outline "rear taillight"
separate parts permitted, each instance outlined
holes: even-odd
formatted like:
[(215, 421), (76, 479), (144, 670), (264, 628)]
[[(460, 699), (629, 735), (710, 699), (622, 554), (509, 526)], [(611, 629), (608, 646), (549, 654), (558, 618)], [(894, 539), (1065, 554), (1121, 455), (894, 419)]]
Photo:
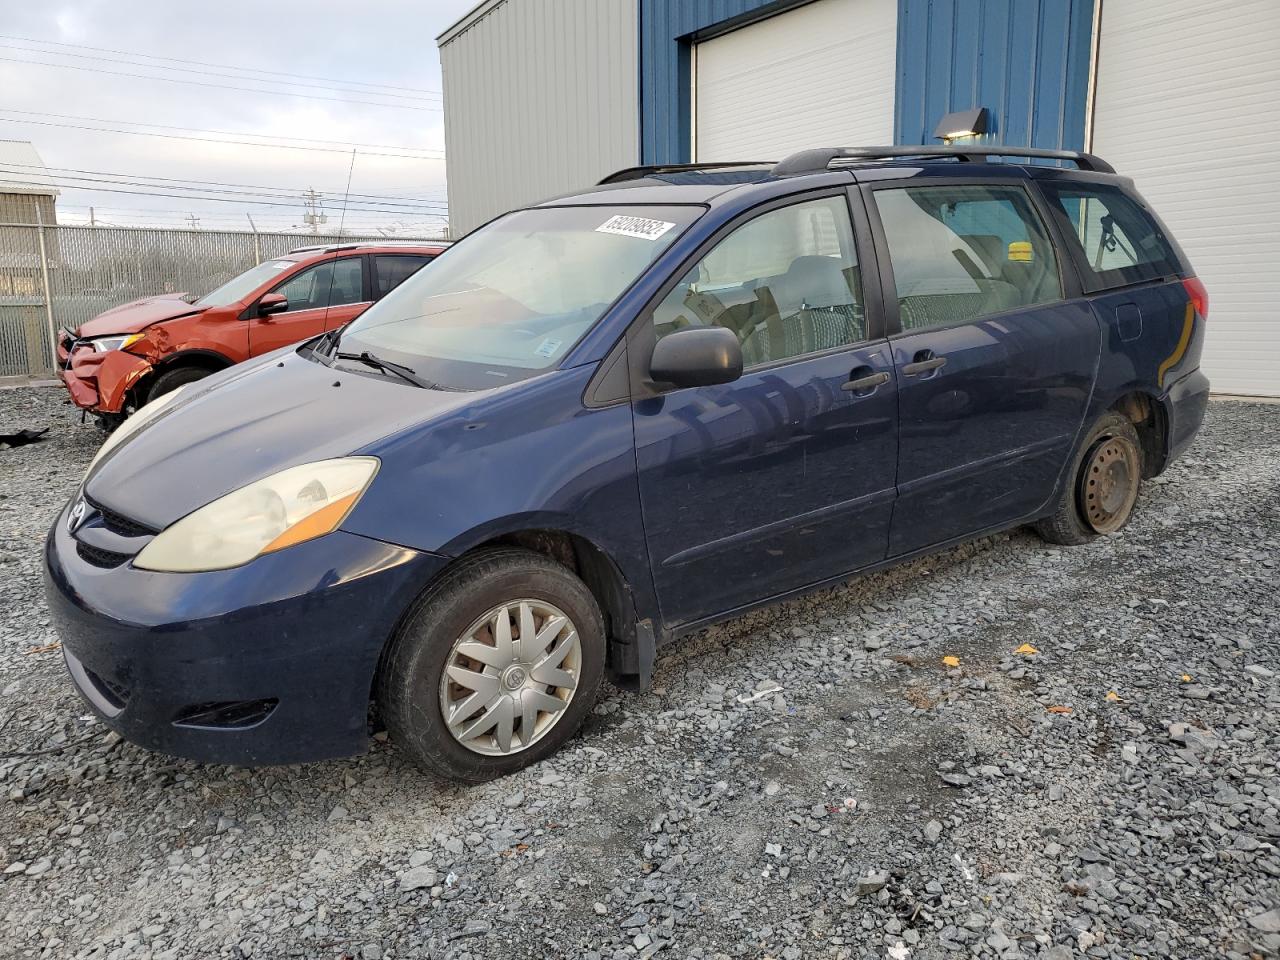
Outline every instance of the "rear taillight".
[(1207, 320), (1209, 301), (1207, 290), (1201, 280), (1196, 277), (1190, 277), (1183, 280), (1183, 285), (1195, 309), (1202, 319)]

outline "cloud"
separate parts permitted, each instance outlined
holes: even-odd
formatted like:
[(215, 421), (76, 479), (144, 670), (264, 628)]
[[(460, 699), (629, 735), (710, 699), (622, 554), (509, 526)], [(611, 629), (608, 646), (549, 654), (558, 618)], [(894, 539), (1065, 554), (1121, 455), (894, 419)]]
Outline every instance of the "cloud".
[[(441, 97), (413, 91), (442, 89), (435, 36), (474, 5), (472, 0), (385, 0), (357, 5), (288, 1), (265, 4), (252, 0), (221, 0), (216, 4), (180, 4), (141, 0), (84, 0), (45, 7), (14, 4), (7, 10), (0, 33), (180, 59), (185, 63), (114, 63), (109, 60), (137, 61), (128, 54), (48, 46), (64, 55), (28, 52), (38, 45), (0, 38), (0, 58), (63, 63), (81, 70), (0, 61), (0, 88), (6, 91), (3, 108), (31, 114), (0, 113), (0, 138), (32, 140), (49, 167), (271, 187), (298, 195), (312, 187), (336, 199), (343, 194), (351, 153), (224, 144), (84, 130), (46, 124), (128, 127), (118, 121), (288, 137), (444, 150)], [(262, 225), (285, 227), (300, 221), (303, 205), (272, 207), (230, 202), (92, 192), (67, 185), (59, 198), (60, 220), (81, 220), (92, 203), (100, 220), (117, 223), (182, 224), (188, 211), (201, 217), (202, 227), (244, 225), (246, 210)], [(444, 201), (444, 162), (376, 156), (396, 150), (359, 147), (351, 178), (351, 192)], [(364, 94), (165, 70), (183, 65), (210, 74), (238, 72), (190, 61), (332, 78)], [(349, 211), (349, 227), (398, 222), (435, 226), (439, 221), (389, 211), (385, 214)], [(376, 88), (359, 83), (395, 86), (406, 99), (376, 96)], [(119, 76), (107, 72), (147, 74), (153, 80)], [(258, 93), (227, 89), (223, 86), (258, 88)], [(184, 131), (151, 129), (180, 137)], [(65, 117), (99, 118), (90, 123)], [(323, 86), (327, 80), (300, 81)]]

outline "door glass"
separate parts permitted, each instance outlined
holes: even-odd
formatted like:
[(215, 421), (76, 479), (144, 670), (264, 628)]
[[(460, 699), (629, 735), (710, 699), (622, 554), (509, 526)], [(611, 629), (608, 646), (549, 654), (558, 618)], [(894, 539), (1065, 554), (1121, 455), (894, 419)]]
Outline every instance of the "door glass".
[(867, 338), (860, 280), (847, 204), (843, 197), (830, 197), (774, 210), (759, 216), (732, 232), (691, 269), (655, 310), (653, 319), (657, 338), (687, 327), (722, 326), (734, 331), (742, 345), (745, 368), (859, 342)]
[(1080, 244), (1086, 266), (1085, 285), (1092, 291), (1175, 275), (1181, 272), (1177, 255), (1154, 219), (1134, 200), (1117, 187), (1106, 185), (1059, 184), (1046, 183), (1043, 188), (1050, 201), (1069, 222), (1068, 233)]
[(376, 284), (376, 296), (381, 297), (396, 287), (432, 258), (425, 256), (393, 255), (374, 256), (374, 268)]
[(998, 186), (925, 186), (878, 190), (873, 194), (889, 246), (902, 330), (911, 331), (956, 324), (1021, 307), (1061, 299), (1063, 295), (1055, 252), (1045, 229), (1021, 188)]
[(350, 257), (334, 261), (328, 261), (302, 271), (272, 291), (284, 295), (288, 301), (288, 312), (357, 303), (363, 300), (361, 263), (359, 257)]

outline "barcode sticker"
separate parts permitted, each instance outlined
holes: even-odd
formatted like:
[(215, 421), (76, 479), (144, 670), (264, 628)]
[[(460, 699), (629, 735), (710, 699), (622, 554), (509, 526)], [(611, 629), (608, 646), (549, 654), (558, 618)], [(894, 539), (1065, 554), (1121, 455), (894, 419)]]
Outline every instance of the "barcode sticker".
[(596, 232), (608, 233), (644, 239), (652, 241), (659, 238), (675, 226), (674, 223), (632, 216), (615, 215), (597, 228)]

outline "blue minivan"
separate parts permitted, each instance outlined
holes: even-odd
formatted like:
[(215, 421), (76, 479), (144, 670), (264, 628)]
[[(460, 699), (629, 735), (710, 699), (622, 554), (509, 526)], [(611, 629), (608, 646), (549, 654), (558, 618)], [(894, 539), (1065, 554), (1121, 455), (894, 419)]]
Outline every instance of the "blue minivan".
[(633, 690), (647, 685), (660, 646), (720, 619), (993, 531), (1029, 523), (1054, 544), (1083, 544), (1126, 524), (1144, 479), (1160, 473), (1195, 437), (1209, 389), (1199, 367), (1208, 296), (1169, 233), (1127, 180), (1090, 154), (986, 146), (810, 149), (779, 162), (641, 167), (617, 172), (593, 188), (503, 215), (468, 236), (342, 329), (238, 366), (151, 402), (107, 440), (47, 537), (47, 593), (74, 685), (110, 727), (145, 747), (202, 761), (253, 765), (308, 761), (362, 752), (380, 719), (398, 747), (429, 771), (467, 782), (485, 781), (550, 755), (581, 725), (605, 676)]

